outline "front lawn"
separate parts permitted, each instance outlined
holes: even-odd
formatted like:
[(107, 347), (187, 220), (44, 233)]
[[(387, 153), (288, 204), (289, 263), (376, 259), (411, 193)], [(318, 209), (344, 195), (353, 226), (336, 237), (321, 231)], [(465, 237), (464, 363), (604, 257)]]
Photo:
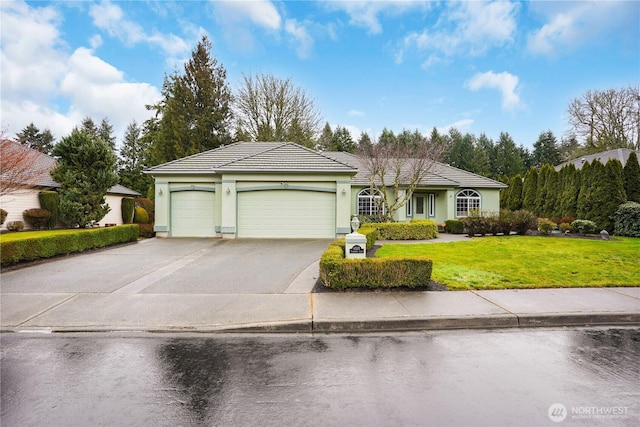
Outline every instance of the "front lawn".
[(468, 241), (445, 243), (415, 244), (384, 244), (376, 253), (377, 257), (426, 256), (433, 260), (432, 279), (445, 285), (451, 290), (563, 287), (636, 286), (640, 286), (640, 238), (616, 238), (610, 241), (565, 238), (518, 236), (474, 238)]

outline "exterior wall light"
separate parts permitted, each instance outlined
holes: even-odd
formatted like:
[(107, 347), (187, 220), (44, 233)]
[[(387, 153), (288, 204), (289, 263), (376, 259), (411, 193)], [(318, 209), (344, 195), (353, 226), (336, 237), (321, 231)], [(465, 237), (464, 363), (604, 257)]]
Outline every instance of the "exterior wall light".
[(342, 190), (342, 194), (345, 195), (346, 195), (346, 189), (343, 188)]
[(160, 188), (158, 192), (158, 194), (160, 197), (163, 193), (162, 189)]
[(231, 192), (230, 188), (228, 187), (227, 186), (226, 193), (228, 196)]

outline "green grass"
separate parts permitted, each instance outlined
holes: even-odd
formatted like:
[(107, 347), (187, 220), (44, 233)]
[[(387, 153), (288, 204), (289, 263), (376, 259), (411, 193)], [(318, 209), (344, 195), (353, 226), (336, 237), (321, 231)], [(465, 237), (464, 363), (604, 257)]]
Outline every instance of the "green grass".
[(14, 232), (4, 233), (0, 234), (0, 242), (6, 242), (24, 240), (34, 238), (52, 236), (59, 236), (73, 234), (77, 233), (80, 231), (85, 231), (89, 232), (96, 229), (59, 229), (55, 230), (42, 230), (28, 231)]
[(428, 256), (434, 261), (432, 279), (445, 285), (452, 290), (563, 287), (640, 286), (640, 238), (616, 238), (610, 241), (578, 239), (542, 237), (513, 236), (475, 238), (468, 241), (445, 243), (415, 244), (384, 244), (377, 252), (377, 257), (414, 256)]

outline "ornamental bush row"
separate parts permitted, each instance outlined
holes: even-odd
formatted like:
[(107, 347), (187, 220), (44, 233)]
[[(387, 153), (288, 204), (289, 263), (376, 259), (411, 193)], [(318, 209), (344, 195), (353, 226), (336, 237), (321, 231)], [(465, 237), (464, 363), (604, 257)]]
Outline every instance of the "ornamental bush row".
[(378, 230), (378, 238), (385, 240), (419, 240), (434, 239), (438, 237), (438, 227), (436, 222), (431, 220), (419, 220), (415, 219), (410, 222), (380, 223), (369, 223), (365, 225), (374, 228)]
[(89, 249), (105, 247), (116, 244), (136, 241), (138, 237), (138, 225), (122, 225), (114, 227), (89, 229), (79, 229), (69, 234), (53, 234), (30, 238), (0, 242), (0, 264), (3, 266), (25, 261), (30, 261), (42, 258), (48, 258), (58, 255), (80, 252)]
[(533, 213), (525, 210), (512, 211), (506, 210), (502, 210), (498, 213), (478, 211), (472, 211), (468, 217), (462, 219), (466, 231), (470, 236), (491, 234), (496, 235), (500, 233), (508, 235), (512, 232), (522, 235), (526, 234), (527, 230), (537, 228), (537, 219)]
[(430, 283), (432, 270), (432, 261), (425, 257), (381, 258), (345, 259), (345, 243), (344, 238), (333, 242), (322, 255), (320, 262), (320, 279), (325, 286), (335, 289), (341, 290), (349, 288), (367, 288), (371, 289), (380, 288), (409, 287), (411, 288), (425, 286)]

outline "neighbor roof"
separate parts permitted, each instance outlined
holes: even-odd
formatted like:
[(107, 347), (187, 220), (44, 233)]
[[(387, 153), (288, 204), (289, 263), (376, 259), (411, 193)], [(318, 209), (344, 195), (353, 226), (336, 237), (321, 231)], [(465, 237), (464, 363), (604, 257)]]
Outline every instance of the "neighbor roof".
[[(432, 187), (445, 186), (451, 186), (463, 188), (469, 187), (482, 188), (505, 188), (508, 186), (497, 181), (435, 161), (425, 177), (419, 184), (421, 186), (428, 186)], [(363, 166), (361, 161), (356, 155), (344, 152), (327, 152), (323, 154), (345, 163), (352, 165), (358, 169), (358, 173), (352, 178), (352, 185), (369, 185), (369, 175)]]
[[(562, 169), (564, 166), (572, 163), (578, 170), (587, 162), (591, 163), (595, 160), (598, 160), (605, 165), (610, 159), (615, 159), (620, 161), (624, 167), (630, 155), (634, 150), (623, 148), (614, 149), (589, 155), (581, 156), (581, 157), (559, 165), (555, 167), (556, 171)], [(636, 155), (640, 158), (640, 151), (636, 151)]]
[(149, 168), (144, 172), (152, 175), (163, 174), (192, 174), (234, 172), (342, 172), (356, 173), (355, 167), (291, 142), (238, 142), (227, 146), (223, 146), (204, 152)]

